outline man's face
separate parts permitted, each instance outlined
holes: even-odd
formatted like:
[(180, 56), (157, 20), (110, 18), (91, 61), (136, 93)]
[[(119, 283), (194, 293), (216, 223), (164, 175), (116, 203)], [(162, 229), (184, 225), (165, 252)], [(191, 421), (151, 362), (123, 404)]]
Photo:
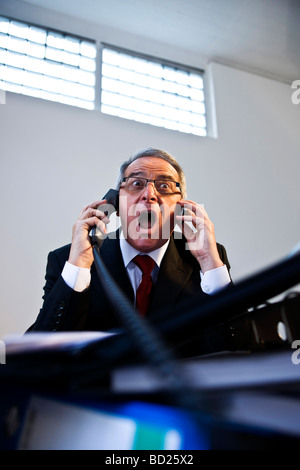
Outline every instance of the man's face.
[[(119, 213), (125, 238), (136, 249), (143, 252), (150, 252), (162, 246), (169, 238), (174, 228), (174, 212), (176, 204), (182, 198), (179, 188), (176, 188), (175, 192), (171, 194), (160, 194), (151, 181), (146, 186), (138, 190), (131, 191), (122, 183), (119, 195)], [(175, 182), (179, 182), (179, 175), (173, 166), (163, 159), (155, 157), (143, 157), (136, 160), (129, 165), (125, 173), (125, 177), (142, 177), (153, 180), (171, 180)]]

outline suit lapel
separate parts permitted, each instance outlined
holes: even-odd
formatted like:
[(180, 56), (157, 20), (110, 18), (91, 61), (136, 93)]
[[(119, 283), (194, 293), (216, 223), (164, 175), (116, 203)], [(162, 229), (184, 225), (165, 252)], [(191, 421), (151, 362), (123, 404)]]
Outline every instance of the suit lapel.
[(169, 245), (162, 262), (160, 269), (151, 304), (150, 313), (173, 306), (180, 295), (184, 287), (189, 280), (193, 270), (191, 266), (183, 261), (182, 257), (179, 254), (173, 238), (171, 237)]
[(120, 248), (119, 239), (119, 234), (118, 232), (111, 238), (106, 238), (103, 242), (100, 249), (100, 254), (105, 265), (113, 278), (120, 288), (128, 298), (133, 301), (134, 297), (133, 290), (125, 268)]
[[(159, 273), (152, 300), (149, 314), (154, 314), (158, 311), (167, 309), (173, 306), (187, 283), (189, 282), (193, 269), (192, 265), (184, 260), (185, 257), (180, 255), (173, 237), (171, 237), (169, 245), (162, 262)], [(120, 248), (118, 231), (115, 238), (106, 238), (101, 245), (100, 252), (102, 259), (113, 278), (130, 301), (134, 301), (134, 295), (132, 287), (125, 268)], [(97, 279), (96, 284), (102, 289), (101, 281)], [(95, 265), (92, 269), (95, 270)]]

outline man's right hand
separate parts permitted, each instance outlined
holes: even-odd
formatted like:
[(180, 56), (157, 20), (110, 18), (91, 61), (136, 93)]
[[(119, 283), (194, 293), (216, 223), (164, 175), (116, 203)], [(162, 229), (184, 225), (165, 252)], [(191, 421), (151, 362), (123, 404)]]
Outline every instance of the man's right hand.
[(109, 221), (108, 217), (105, 213), (98, 209), (98, 206), (108, 203), (105, 199), (100, 201), (96, 201), (83, 208), (78, 218), (73, 227), (71, 250), (68, 261), (73, 265), (84, 268), (90, 268), (94, 260), (93, 256), (92, 247), (89, 234), (92, 227), (97, 226), (100, 231), (105, 235), (107, 232), (106, 225)]

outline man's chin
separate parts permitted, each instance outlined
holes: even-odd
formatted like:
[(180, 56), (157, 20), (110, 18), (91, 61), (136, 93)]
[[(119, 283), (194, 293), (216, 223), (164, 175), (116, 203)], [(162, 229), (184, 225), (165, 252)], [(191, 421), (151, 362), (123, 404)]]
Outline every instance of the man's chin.
[(153, 251), (159, 248), (165, 244), (168, 240), (169, 239), (166, 239), (146, 237), (146, 233), (142, 233), (138, 238), (134, 239), (127, 239), (128, 243), (132, 246), (137, 250), (145, 253)]

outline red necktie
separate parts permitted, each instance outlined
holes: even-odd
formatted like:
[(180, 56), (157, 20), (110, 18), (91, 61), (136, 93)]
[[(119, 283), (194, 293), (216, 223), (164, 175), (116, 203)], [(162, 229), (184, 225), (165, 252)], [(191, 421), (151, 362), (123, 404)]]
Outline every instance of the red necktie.
[(136, 295), (136, 307), (139, 312), (143, 315), (145, 315), (147, 311), (151, 296), (151, 292), (153, 284), (151, 274), (155, 264), (155, 262), (152, 258), (147, 255), (137, 255), (132, 261), (141, 269), (142, 273), (142, 280), (137, 290)]

